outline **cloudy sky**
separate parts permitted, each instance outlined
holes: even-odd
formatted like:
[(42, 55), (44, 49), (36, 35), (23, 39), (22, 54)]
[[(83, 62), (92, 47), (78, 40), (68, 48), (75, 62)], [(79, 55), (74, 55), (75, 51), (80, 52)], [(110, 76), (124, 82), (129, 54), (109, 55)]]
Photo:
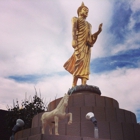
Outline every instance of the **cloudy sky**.
[[(72, 85), (72, 75), (67, 72), (63, 67), (63, 65), (73, 53), (73, 49), (71, 45), (72, 36), (71, 33), (71, 19), (73, 16), (77, 16), (77, 9), (81, 4), (81, 0), (40, 0), (1, 0), (0, 3), (0, 109), (6, 109), (7, 104), (12, 107), (13, 100), (21, 100), (25, 99), (25, 93), (28, 96), (34, 96), (35, 92), (34, 86), (38, 92), (41, 92), (41, 96), (48, 101), (52, 100), (56, 97), (62, 97)], [(100, 23), (103, 23), (103, 30), (92, 50), (91, 63), (91, 73), (90, 78), (87, 84), (98, 86), (102, 92), (102, 96), (107, 96), (119, 100), (120, 108), (132, 111), (136, 114), (138, 122), (140, 122), (140, 6), (140, 0), (113, 0), (115, 1), (107, 0), (82, 0), (85, 4), (89, 9), (89, 15), (87, 19), (92, 25), (92, 33), (96, 32)]]

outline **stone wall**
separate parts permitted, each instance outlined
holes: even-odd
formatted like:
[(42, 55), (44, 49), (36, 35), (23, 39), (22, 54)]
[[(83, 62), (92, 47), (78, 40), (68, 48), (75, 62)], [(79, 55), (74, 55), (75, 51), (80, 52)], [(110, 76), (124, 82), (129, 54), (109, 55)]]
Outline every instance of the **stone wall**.
[[(92, 93), (88, 91), (79, 91), (79, 93), (74, 94), (70, 96), (69, 101), (69, 103), (66, 112), (71, 112), (73, 115), (73, 122), (71, 125), (67, 125), (68, 120), (67, 119), (59, 121), (59, 132), (60, 136), (53, 136), (55, 135), (50, 136), (48, 133), (48, 129), (47, 127), (45, 135), (41, 135), (41, 120), (40, 120), (42, 113), (39, 114), (35, 116), (34, 117), (32, 121), (32, 128), (21, 131), (16, 134), (16, 140), (27, 140), (33, 140), (31, 139), (38, 140), (56, 140), (54, 139), (60, 140), (58, 139), (63, 140), (63, 139), (67, 140), (71, 139), (72, 140), (94, 140), (94, 135), (93, 131), (94, 129), (94, 125), (89, 121), (85, 119), (85, 115), (89, 112), (94, 112), (96, 118), (98, 122), (99, 136), (100, 140), (106, 139), (117, 140), (140, 140), (140, 125), (136, 123), (136, 118), (135, 114), (129, 111), (122, 109), (119, 108), (119, 105), (117, 101), (111, 98), (102, 96)], [(54, 110), (61, 99), (62, 98), (60, 98), (50, 102), (49, 107), (49, 111)]]

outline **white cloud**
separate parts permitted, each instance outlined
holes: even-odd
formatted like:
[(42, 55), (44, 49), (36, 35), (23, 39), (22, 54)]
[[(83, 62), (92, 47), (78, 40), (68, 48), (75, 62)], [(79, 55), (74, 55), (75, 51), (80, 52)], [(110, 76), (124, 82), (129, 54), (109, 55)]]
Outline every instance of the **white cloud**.
[[(94, 74), (90, 75), (90, 80), (86, 84), (98, 86), (102, 93), (101, 97), (102, 96), (105, 96), (110, 97), (115, 99), (119, 102), (120, 108), (124, 109), (129, 110), (135, 113), (139, 108), (140, 105), (139, 100), (140, 96), (139, 92), (140, 90), (139, 81), (140, 77), (139, 72), (140, 74), (140, 69), (120, 69), (104, 74), (99, 74), (101, 75)], [(12, 106), (12, 101), (17, 99), (20, 101), (24, 99), (25, 99), (25, 93), (27, 93), (27, 97), (31, 96), (33, 97), (35, 93), (34, 88), (35, 86), (39, 94), (39, 89), (41, 92), (41, 96), (46, 99), (47, 102), (54, 100), (57, 95), (57, 98), (61, 97), (67, 92), (70, 87), (71, 89), (72, 81), (72, 75), (69, 74), (65, 76), (54, 75), (51, 77), (47, 77), (42, 80), (36, 84), (20, 83), (18, 83), (8, 79), (3, 79), (1, 78), (0, 80), (3, 81), (1, 86), (0, 87), (0, 88), (3, 93), (4, 94), (0, 94), (0, 98), (6, 100), (1, 100), (1, 108), (6, 108), (6, 105)], [(79, 79), (78, 84), (81, 84), (81, 81)]]
[(54, 100), (56, 95), (57, 95), (57, 98), (62, 97), (66, 92), (67, 94), (68, 89), (71, 88), (72, 83), (71, 85), (72, 78), (70, 75), (66, 76), (53, 75), (52, 77), (47, 77), (43, 79), (36, 84), (23, 83), (19, 83), (9, 79), (1, 78), (0, 77), (0, 81), (3, 81), (0, 86), (1, 91), (0, 98), (1, 99), (0, 104), (0, 108), (5, 109), (7, 105), (12, 106), (13, 104), (13, 100), (19, 99), (17, 100), (20, 102), (25, 99), (25, 92), (27, 95), (27, 97), (34, 96), (35, 94), (35, 92), (34, 87), (35, 87), (39, 95), (41, 91), (41, 96), (49, 102), (51, 98), (51, 101)]
[(140, 10), (139, 4), (140, 6), (140, 1), (138, 0), (133, 0), (131, 4), (132, 4), (132, 10), (135, 11)]

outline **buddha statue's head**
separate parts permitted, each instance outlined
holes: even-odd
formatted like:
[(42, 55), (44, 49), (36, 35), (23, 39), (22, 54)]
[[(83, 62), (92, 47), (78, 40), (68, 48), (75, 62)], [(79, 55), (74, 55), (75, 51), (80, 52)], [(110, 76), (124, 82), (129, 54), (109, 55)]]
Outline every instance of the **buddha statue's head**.
[(81, 6), (78, 8), (77, 12), (78, 16), (82, 16), (87, 17), (88, 16), (88, 12), (89, 10), (87, 6), (85, 6), (83, 2), (82, 2)]

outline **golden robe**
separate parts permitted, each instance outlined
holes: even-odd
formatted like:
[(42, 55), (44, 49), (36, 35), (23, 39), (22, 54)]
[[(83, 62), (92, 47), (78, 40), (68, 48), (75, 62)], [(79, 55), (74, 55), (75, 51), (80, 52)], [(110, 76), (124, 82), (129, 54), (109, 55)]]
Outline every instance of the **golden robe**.
[(96, 34), (95, 36), (91, 34), (91, 26), (88, 22), (83, 19), (74, 17), (74, 21), (77, 22), (77, 35), (77, 45), (74, 49), (74, 53), (73, 54), (68, 61), (64, 64), (64, 68), (69, 72), (75, 76), (79, 78), (86, 78), (87, 80), (89, 79), (90, 69), (90, 62), (91, 52), (91, 48), (95, 42), (97, 38)]

